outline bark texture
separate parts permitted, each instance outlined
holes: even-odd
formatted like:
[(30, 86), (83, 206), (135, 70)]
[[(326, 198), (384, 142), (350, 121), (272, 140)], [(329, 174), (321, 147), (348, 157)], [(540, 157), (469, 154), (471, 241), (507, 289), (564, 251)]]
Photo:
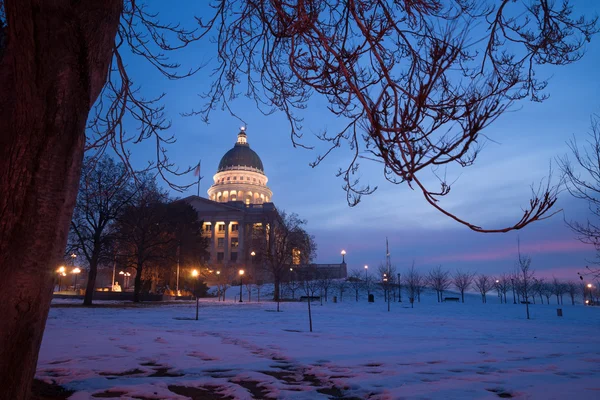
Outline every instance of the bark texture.
[(3, 282), (0, 297), (0, 399), (20, 400), (28, 398), (51, 299), (56, 267), (61, 263), (77, 192), (85, 141), (85, 126), (89, 111), (105, 83), (123, 4), (121, 0), (86, 1), (64, 0), (4, 0), (7, 22), (4, 48), (0, 53), (0, 270)]

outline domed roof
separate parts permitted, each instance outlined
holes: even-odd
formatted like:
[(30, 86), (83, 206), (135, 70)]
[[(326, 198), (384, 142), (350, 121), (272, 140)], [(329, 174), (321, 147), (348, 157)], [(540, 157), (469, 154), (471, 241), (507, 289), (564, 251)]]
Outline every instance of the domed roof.
[(243, 129), (238, 135), (238, 139), (234, 147), (227, 152), (222, 158), (218, 167), (218, 172), (223, 172), (221, 171), (236, 169), (236, 167), (243, 167), (255, 169), (264, 174), (264, 169), (262, 161), (258, 155), (251, 149), (246, 140), (246, 134)]

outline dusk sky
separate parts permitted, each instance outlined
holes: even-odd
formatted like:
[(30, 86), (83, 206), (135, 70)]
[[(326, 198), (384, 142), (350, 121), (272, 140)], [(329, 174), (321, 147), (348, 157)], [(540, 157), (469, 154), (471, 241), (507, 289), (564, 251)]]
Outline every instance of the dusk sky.
[[(203, 179), (199, 195), (205, 197), (222, 155), (233, 146), (240, 126), (246, 124), (249, 144), (262, 158), (275, 204), (279, 209), (297, 213), (308, 220), (308, 231), (315, 236), (318, 246), (317, 263), (341, 262), (340, 250), (346, 249), (349, 269), (362, 269), (366, 263), (375, 271), (378, 264), (384, 261), (386, 235), (389, 241), (392, 262), (403, 273), (413, 262), (424, 272), (437, 265), (453, 271), (459, 268), (476, 272), (494, 274), (511, 271), (514, 267), (519, 235), (522, 251), (532, 256), (532, 265), (539, 275), (574, 279), (595, 256), (593, 248), (577, 241), (562, 219), (585, 219), (587, 205), (562, 192), (557, 208), (565, 211), (549, 220), (535, 223), (518, 232), (503, 234), (478, 234), (442, 215), (427, 204), (420, 193), (412, 191), (406, 185), (396, 186), (384, 181), (381, 164), (364, 161), (360, 164), (362, 181), (379, 189), (352, 209), (347, 204), (342, 179), (334, 177), (338, 168), (346, 166), (351, 155), (347, 146), (339, 148), (314, 170), (308, 165), (327, 147), (314, 136), (325, 129), (333, 131), (343, 123), (327, 111), (322, 98), (314, 97), (308, 108), (300, 113), (303, 118), (304, 144), (314, 146), (314, 150), (294, 148), (291, 142), (289, 126), (283, 114), (261, 115), (251, 101), (241, 98), (233, 102), (234, 111), (243, 119), (244, 123), (235, 118), (227, 111), (215, 110), (207, 125), (198, 117), (182, 117), (180, 113), (201, 108), (202, 100), (198, 95), (206, 90), (210, 81), (210, 64), (215, 58), (214, 46), (206, 40), (187, 49), (174, 58), (188, 68), (206, 62), (209, 66), (189, 79), (168, 82), (138, 57), (127, 57), (131, 74), (146, 96), (151, 97), (164, 92), (167, 117), (172, 120), (171, 133), (177, 137), (177, 143), (169, 147), (169, 155), (182, 167), (194, 165), (201, 159)], [(573, 135), (582, 139), (589, 130), (591, 113), (600, 112), (598, 68), (600, 61), (600, 36), (595, 36), (588, 45), (585, 58), (567, 67), (539, 68), (539, 76), (551, 78), (547, 91), (551, 98), (542, 103), (520, 102), (483, 132), (490, 139), (475, 165), (467, 169), (448, 169), (449, 182), (459, 178), (452, 188), (452, 193), (441, 201), (442, 206), (473, 223), (489, 228), (511, 226), (522, 217), (521, 207), (528, 206), (531, 184), (536, 184), (547, 175), (551, 161), (558, 179), (555, 158), (569, 152), (565, 142)], [(193, 8), (197, 16), (206, 11), (204, 1), (155, 2), (164, 20), (193, 25)], [(150, 142), (133, 147), (135, 164), (142, 166), (154, 156), (154, 144)], [(600, 4), (595, 0), (578, 0), (576, 13), (590, 16), (600, 11)], [(187, 192), (172, 195), (183, 197), (197, 193), (195, 186)], [(191, 174), (178, 182), (193, 181)]]

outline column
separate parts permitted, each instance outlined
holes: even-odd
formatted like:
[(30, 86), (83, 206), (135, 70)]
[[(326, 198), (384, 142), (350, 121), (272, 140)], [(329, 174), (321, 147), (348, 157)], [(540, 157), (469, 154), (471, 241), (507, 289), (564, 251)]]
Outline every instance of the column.
[(246, 262), (245, 251), (245, 232), (246, 226), (243, 220), (238, 220), (238, 259), (237, 263), (239, 264), (243, 264)]
[(211, 234), (210, 255), (210, 263), (212, 264), (216, 264), (217, 259), (216, 248), (216, 232), (215, 232), (217, 228), (216, 223), (213, 219), (211, 222)]
[(225, 225), (224, 250), (224, 264), (227, 265), (230, 261), (230, 244), (229, 235), (230, 225), (230, 221), (225, 221)]

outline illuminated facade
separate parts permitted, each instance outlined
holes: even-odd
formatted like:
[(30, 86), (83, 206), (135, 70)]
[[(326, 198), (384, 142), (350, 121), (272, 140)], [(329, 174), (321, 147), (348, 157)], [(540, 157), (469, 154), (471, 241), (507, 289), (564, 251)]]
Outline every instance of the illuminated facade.
[(238, 134), (236, 143), (222, 158), (213, 179), (214, 183), (208, 190), (208, 199), (194, 196), (183, 199), (195, 208), (199, 220), (203, 221), (203, 234), (211, 239), (210, 258), (206, 260), (212, 269), (225, 271), (227, 268), (233, 271), (243, 269), (255, 279), (264, 280), (269, 279), (258, 265), (261, 259), (260, 248), (265, 247), (257, 242), (255, 231), (270, 232), (270, 227), (280, 219), (275, 207), (271, 200), (273, 194), (267, 185), (268, 179), (264, 171), (262, 160), (248, 145), (246, 130), (242, 128)]
[[(273, 193), (267, 185), (268, 180), (261, 159), (249, 146), (246, 131), (242, 128), (238, 134), (236, 143), (221, 159), (216, 173), (213, 178), (214, 183), (208, 190), (208, 198), (193, 196), (183, 199), (197, 211), (198, 219), (203, 222), (203, 234), (210, 239), (210, 257), (205, 261), (211, 270), (221, 272), (221, 279), (228, 279), (225, 273), (230, 277), (235, 275), (236, 271), (243, 268), (253, 280), (271, 281), (271, 277), (261, 267), (261, 258), (260, 249), (264, 249), (267, 236), (273, 234), (273, 228), (281, 219), (272, 201)], [(331, 271), (334, 278), (346, 278), (346, 263), (321, 265), (313, 264), (316, 268)], [(300, 264), (300, 253), (296, 251), (293, 255), (293, 265)]]

